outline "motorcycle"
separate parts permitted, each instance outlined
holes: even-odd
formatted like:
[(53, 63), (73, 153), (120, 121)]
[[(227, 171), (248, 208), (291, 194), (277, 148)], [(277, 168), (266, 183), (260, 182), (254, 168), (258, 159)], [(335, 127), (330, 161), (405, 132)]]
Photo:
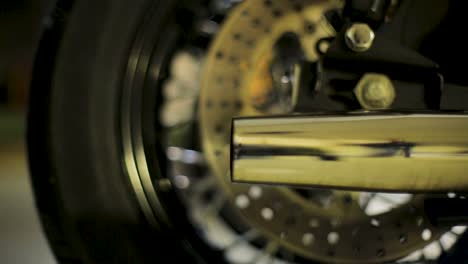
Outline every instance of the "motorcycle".
[(28, 148), (31, 177), (41, 221), (59, 263), (153, 263), (157, 262), (226, 263), (464, 263), (468, 260), (466, 227), (468, 220), (465, 173), (468, 169), (467, 80), (462, 64), (468, 60), (463, 33), (465, 2), (461, 1), (417, 0), (176, 0), (100, 0), (59, 0), (47, 18), (35, 61), (28, 118)]

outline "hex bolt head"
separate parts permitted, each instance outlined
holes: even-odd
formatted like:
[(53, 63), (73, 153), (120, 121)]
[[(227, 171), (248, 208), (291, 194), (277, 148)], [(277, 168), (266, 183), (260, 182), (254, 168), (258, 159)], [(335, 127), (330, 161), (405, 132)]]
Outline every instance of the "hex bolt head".
[(366, 73), (360, 80), (356, 86), (354, 92), (359, 102), (363, 109), (372, 110), (382, 109), (386, 109), (390, 107), (393, 102), (395, 98), (395, 90), (391, 81), (386, 75), (373, 73)]
[(371, 47), (373, 42), (375, 38), (375, 35), (373, 31), (367, 24), (363, 23), (355, 23), (348, 28), (345, 33), (345, 41), (347, 45), (352, 51), (359, 52), (363, 52), (367, 50)]

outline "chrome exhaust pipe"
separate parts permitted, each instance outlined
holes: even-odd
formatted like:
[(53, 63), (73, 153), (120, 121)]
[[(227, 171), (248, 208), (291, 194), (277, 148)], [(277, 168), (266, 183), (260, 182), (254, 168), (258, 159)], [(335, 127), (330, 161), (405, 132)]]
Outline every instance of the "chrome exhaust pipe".
[(234, 182), (256, 183), (358, 190), (401, 192), (435, 192), (468, 191), (468, 115), (460, 114), (400, 114), (390, 113), (364, 114), (334, 115), (308, 115), (241, 118), (234, 118), (232, 126), (231, 157), (231, 177)]

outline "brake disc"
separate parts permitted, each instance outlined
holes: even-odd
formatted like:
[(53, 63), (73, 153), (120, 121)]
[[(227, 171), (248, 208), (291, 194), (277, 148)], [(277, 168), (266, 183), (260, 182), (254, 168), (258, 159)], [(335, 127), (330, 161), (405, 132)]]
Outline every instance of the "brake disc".
[[(285, 95), (274, 90), (275, 79), (271, 72), (275, 61), (275, 44), (286, 34), (294, 35), (298, 40), (307, 60), (316, 61), (319, 56), (317, 49), (318, 40), (333, 36), (335, 32), (323, 14), (330, 10), (342, 7), (342, 1), (334, 0), (252, 0), (243, 2), (230, 13), (212, 45), (206, 58), (201, 83), (201, 92), (199, 100), (199, 115), (204, 153), (221, 189), (226, 193), (232, 206), (237, 209), (248, 224), (296, 254), (308, 259), (337, 263), (373, 263), (399, 259), (437, 240), (446, 230), (434, 227), (426, 220), (422, 207), (423, 196), (413, 195), (390, 195), (335, 191), (297, 190), (292, 188), (236, 184), (230, 183), (229, 168), (230, 121), (233, 116), (251, 116), (275, 113), (289, 113), (288, 103), (274, 95)], [(387, 206), (384, 210), (378, 204), (373, 210), (370, 201), (377, 197)], [(294, 80), (285, 75), (280, 78), (280, 82), (286, 83)]]

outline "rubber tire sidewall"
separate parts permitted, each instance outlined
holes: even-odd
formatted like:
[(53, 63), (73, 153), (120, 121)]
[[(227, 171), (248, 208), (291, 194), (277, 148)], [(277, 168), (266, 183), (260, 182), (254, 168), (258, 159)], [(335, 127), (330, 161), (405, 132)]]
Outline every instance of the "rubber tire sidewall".
[[(151, 1), (141, 0), (103, 0), (97, 1), (81, 0), (75, 2), (60, 43), (52, 73), (50, 86), (33, 81), (28, 131), (29, 153), (33, 184), (43, 224), (59, 262), (98, 263), (154, 263), (154, 259), (159, 258), (164, 264), (169, 256), (175, 261), (186, 256), (169, 238), (150, 226), (142, 214), (122, 164), (122, 155), (119, 118), (119, 100), (122, 77), (128, 62), (128, 55), (138, 27)], [(34, 94), (47, 93), (45, 97)], [(46, 203), (58, 205), (52, 207)]]

